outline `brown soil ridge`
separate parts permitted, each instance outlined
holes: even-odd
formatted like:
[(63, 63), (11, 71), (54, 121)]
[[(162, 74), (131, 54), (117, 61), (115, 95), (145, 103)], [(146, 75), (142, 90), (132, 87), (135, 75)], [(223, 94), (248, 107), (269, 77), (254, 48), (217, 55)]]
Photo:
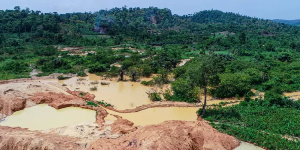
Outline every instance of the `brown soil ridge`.
[(221, 133), (215, 129), (207, 123), (203, 121), (195, 121), (191, 122), (185, 121), (167, 121), (157, 125), (151, 125), (140, 128), (135, 131), (121, 137), (117, 139), (101, 139), (96, 141), (91, 144), (88, 150), (98, 150), (102, 149), (108, 150), (123, 149), (138, 150), (142, 149), (157, 150), (171, 150), (175, 149), (196, 150), (212, 149), (225, 150), (231, 150), (235, 148), (240, 145), (240, 142), (235, 138), (231, 136)]
[(53, 107), (56, 109), (60, 109), (68, 107), (78, 107), (86, 109), (95, 110), (97, 113), (96, 119), (96, 123), (100, 125), (104, 123), (105, 122), (105, 118), (108, 114), (106, 110), (100, 107), (91, 107), (86, 105), (86, 101), (78, 97), (72, 95), (68, 95), (61, 93), (57, 93), (49, 92), (47, 93), (37, 93), (30, 97), (30, 100), (37, 104), (43, 104), (45, 103), (52, 107)]
[(5, 117), (10, 115), (14, 112), (24, 109), (26, 105), (26, 100), (18, 99), (20, 98), (7, 98), (3, 97), (1, 98), (0, 96), (0, 121)]
[[(176, 102), (165, 101), (161, 102), (153, 102), (150, 104), (148, 104), (136, 107), (136, 108), (131, 109), (119, 110), (109, 106), (108, 107), (102, 106), (110, 110), (120, 113), (132, 113), (142, 111), (150, 108), (165, 107), (201, 107), (204, 105), (201, 103), (194, 103), (180, 102)], [(240, 102), (240, 101), (236, 101), (231, 102), (228, 102), (228, 104), (236, 104)], [(210, 107), (215, 105), (207, 105), (207, 107)]]
[(0, 150), (22, 150), (29, 149), (54, 150), (81, 150), (86, 148), (87, 144), (88, 143), (81, 142), (80, 138), (75, 138), (66, 136), (62, 136), (55, 134), (47, 134), (41, 133), (37, 131), (30, 131), (26, 129), (6, 127), (0, 126)]
[(72, 91), (68, 89), (67, 90), (66, 92), (70, 94), (79, 98), (81, 98), (85, 100), (94, 101), (95, 97), (96, 96), (87, 92), (79, 91)]
[(134, 123), (126, 119), (124, 119), (120, 116), (116, 115), (112, 115), (118, 119), (112, 123), (114, 124), (111, 124), (112, 129), (112, 133), (125, 134), (132, 132), (137, 130), (137, 127), (134, 126)]
[(240, 142), (234, 137), (221, 133), (204, 121), (167, 121), (160, 124), (142, 127), (133, 132), (124, 135), (119, 138), (101, 138), (94, 140), (84, 140), (83, 138), (73, 137), (51, 133), (42, 133), (38, 131), (30, 131), (26, 129), (6, 127), (0, 127), (0, 150), (36, 149), (63, 150), (85, 150), (83, 149), (92, 150), (108, 150), (123, 149), (138, 150), (142, 149), (157, 150), (171, 150), (175, 149), (196, 150), (210, 149), (227, 150), (231, 150), (239, 146)]

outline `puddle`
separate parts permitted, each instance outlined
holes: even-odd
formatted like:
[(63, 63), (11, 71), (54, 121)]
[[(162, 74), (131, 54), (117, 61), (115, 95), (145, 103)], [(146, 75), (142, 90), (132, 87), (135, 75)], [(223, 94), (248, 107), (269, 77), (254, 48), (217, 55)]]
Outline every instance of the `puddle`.
[(84, 109), (76, 107), (70, 107), (58, 110), (55, 109), (45, 104), (41, 104), (41, 105), (34, 106), (29, 108), (25, 108), (24, 110), (18, 111), (14, 113), (10, 116), (5, 119), (5, 121), (1, 122), (0, 125), (5, 126), (27, 128), (30, 130), (44, 130), (72, 125), (84, 122), (95, 122), (96, 118), (96, 112), (92, 110)]
[(265, 150), (262, 148), (249, 143), (245, 142), (242, 141), (239, 147), (238, 147), (233, 150)]
[[(111, 111), (112, 110), (106, 110), (111, 114), (118, 115), (124, 118), (125, 119), (132, 121), (135, 125), (142, 126), (156, 124), (158, 124), (168, 120), (177, 120), (192, 121), (196, 121), (197, 117), (196, 112), (199, 108), (189, 107), (166, 107), (164, 108), (151, 108), (141, 111), (133, 113), (119, 113)], [(112, 119), (114, 118), (110, 116), (105, 119), (108, 120)]]
[[(150, 87), (142, 85), (138, 82), (122, 82), (102, 80), (101, 81), (102, 77), (93, 74), (89, 74), (88, 77), (82, 78), (76, 78), (78, 77), (71, 78), (67, 80), (64, 80), (56, 81), (61, 84), (65, 84), (67, 88), (74, 91), (75, 90), (80, 90), (86, 92), (88, 92), (95, 95), (95, 100), (103, 100), (108, 103), (112, 104), (116, 109), (130, 109), (146, 104), (150, 104), (151, 102), (146, 93), (146, 92), (151, 90), (154, 87)], [(97, 91), (91, 91), (92, 86), (93, 87), (97, 87)], [(109, 83), (109, 85), (101, 85), (101, 82)], [(96, 81), (100, 83), (94, 84), (90, 83)], [(84, 79), (82, 80), (80, 82), (80, 79)]]

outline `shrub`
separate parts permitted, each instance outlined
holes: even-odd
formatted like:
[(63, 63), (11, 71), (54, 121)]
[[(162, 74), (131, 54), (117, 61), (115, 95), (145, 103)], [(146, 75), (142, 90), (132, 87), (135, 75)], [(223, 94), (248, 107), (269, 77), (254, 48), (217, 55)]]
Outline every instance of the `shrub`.
[(96, 63), (97, 64), (93, 64), (89, 66), (89, 72), (92, 73), (104, 72), (108, 70), (107, 69), (106, 66), (102, 64)]
[(102, 100), (103, 101), (97, 101), (97, 103), (105, 107), (110, 107), (108, 106), (112, 107), (112, 105), (108, 103), (107, 103)]
[(171, 87), (173, 91), (174, 95), (173, 94), (174, 98), (173, 100), (179, 101), (194, 102), (198, 102), (199, 100), (200, 88), (198, 87), (193, 87), (188, 80), (187, 80), (180, 78), (171, 83)]
[(78, 94), (82, 97), (86, 95), (88, 93), (84, 93), (82, 92)]
[(93, 87), (91, 87), (90, 90), (92, 91), (96, 91), (97, 89), (97, 87), (95, 86)]
[(148, 95), (150, 99), (150, 100), (155, 101), (161, 101), (162, 100), (160, 94), (155, 92), (153, 93), (149, 93), (149, 95)]
[(248, 74), (242, 73), (225, 73), (219, 75), (221, 80), (220, 86), (215, 89), (214, 89), (210, 91), (214, 94), (213, 95), (219, 98), (233, 97), (234, 96), (237, 94), (240, 96), (244, 96), (246, 93), (250, 91), (250, 77)]
[(56, 78), (59, 80), (65, 80), (70, 78), (71, 77), (66, 77), (62, 75), (60, 75)]
[(154, 85), (154, 81), (152, 80), (148, 81), (142, 81), (141, 84), (147, 86), (153, 86)]
[(169, 89), (168, 89), (164, 91), (163, 96), (166, 100), (172, 100), (173, 98), (172, 91)]
[(83, 71), (81, 71), (77, 73), (78, 76), (83, 77), (87, 76), (87, 74)]
[(87, 105), (93, 107), (98, 107), (98, 105), (91, 101), (89, 101), (88, 100)]

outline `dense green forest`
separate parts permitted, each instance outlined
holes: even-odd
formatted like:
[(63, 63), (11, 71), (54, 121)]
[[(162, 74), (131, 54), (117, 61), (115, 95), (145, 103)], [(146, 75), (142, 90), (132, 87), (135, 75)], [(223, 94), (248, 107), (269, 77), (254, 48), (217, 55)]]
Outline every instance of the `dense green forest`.
[(274, 19), (273, 21), (278, 23), (282, 23), (290, 25), (299, 26), (300, 26), (300, 20), (299, 19), (293, 20), (288, 20), (278, 19)]
[[(17, 78), (28, 78), (33, 68), (42, 72), (38, 76), (48, 75), (52, 73), (76, 73), (80, 76), (85, 76), (84, 70), (88, 68), (88, 72), (110, 76), (118, 76), (122, 81), (124, 75), (128, 75), (132, 81), (138, 81), (141, 76), (148, 77), (152, 74), (159, 74), (150, 81), (142, 81), (141, 83), (148, 86), (156, 84), (171, 84), (171, 89), (164, 91), (163, 95), (164, 99), (172, 101), (184, 101), (193, 103), (201, 101), (198, 96), (200, 92), (209, 94), (216, 98), (225, 98), (229, 97), (244, 98), (246, 102), (235, 106), (224, 108), (208, 108), (207, 113), (199, 111), (202, 116), (213, 123), (219, 122), (214, 126), (224, 132), (237, 136), (241, 139), (272, 149), (280, 149), (292, 142), (288, 149), (298, 149), (298, 145), (287, 139), (282, 139), (281, 135), (288, 135), (299, 137), (297, 128), (299, 117), (299, 102), (294, 102), (280, 95), (285, 92), (300, 91), (300, 27), (288, 25), (267, 20), (249, 17), (233, 13), (222, 12), (217, 10), (208, 10), (181, 16), (172, 14), (171, 10), (152, 7), (148, 8), (116, 8), (90, 13), (69, 13), (65, 14), (47, 13), (16, 7), (12, 10), (0, 10), (0, 80), (5, 80)], [(249, 98), (255, 94), (250, 89), (262, 90), (272, 96), (267, 100), (253, 100)], [(75, 54), (70, 51), (63, 50), (69, 47), (74, 47), (87, 55), (81, 55)], [(149, 97), (153, 100), (161, 100), (161, 94), (151, 92)], [(253, 116), (262, 112), (267, 112), (258, 120), (253, 121)], [(192, 59), (183, 66), (177, 66), (182, 59)], [(273, 125), (276, 121), (285, 120), (288, 126), (279, 124)], [(260, 136), (262, 132), (271, 133), (254, 139), (253, 136)], [(282, 144), (271, 144), (280, 139)], [(273, 113), (278, 114), (275, 118), (271, 117)], [(120, 64), (121, 67), (114, 66), (115, 63)], [(266, 125), (271, 127), (261, 128)], [(251, 125), (251, 121), (257, 123)], [(283, 116), (281, 114), (291, 114)], [(267, 143), (262, 143), (267, 139)]]

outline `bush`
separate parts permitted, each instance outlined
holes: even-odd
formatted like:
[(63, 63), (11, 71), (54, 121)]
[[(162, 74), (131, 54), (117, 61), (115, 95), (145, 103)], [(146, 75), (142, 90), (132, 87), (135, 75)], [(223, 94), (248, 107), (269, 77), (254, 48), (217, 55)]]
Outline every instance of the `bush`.
[(200, 88), (196, 87), (193, 87), (189, 81), (181, 78), (178, 79), (171, 83), (171, 87), (173, 91), (174, 95), (172, 96), (174, 96), (173, 100), (179, 101), (194, 102), (198, 102), (199, 100)]
[(160, 94), (155, 92), (153, 93), (151, 93), (147, 96), (149, 96), (150, 100), (155, 101), (161, 101), (162, 100)]
[(170, 100), (170, 102), (173, 98), (172, 91), (169, 89), (168, 89), (164, 91), (163, 96), (166, 100)]
[(152, 80), (148, 81), (142, 81), (141, 84), (147, 86), (153, 86), (154, 85), (154, 81)]
[(87, 104), (88, 106), (95, 107), (100, 107), (98, 105), (91, 101), (88, 101)]
[(60, 75), (56, 78), (59, 80), (65, 80), (70, 78), (71, 77), (66, 77), (62, 75)]
[(143, 65), (141, 66), (142, 72), (142, 76), (146, 77), (150, 77), (152, 72), (152, 70), (150, 66), (148, 65)]
[(107, 71), (107, 70), (106, 66), (102, 64), (96, 63), (97, 64), (90, 65), (88, 70), (89, 70), (90, 73), (96, 73), (103, 72)]
[(219, 75), (221, 81), (220, 86), (215, 89), (212, 89), (211, 91), (213, 95), (219, 98), (233, 97), (237, 94), (240, 96), (244, 96), (246, 93), (250, 91), (251, 83), (250, 85), (251, 80), (249, 79), (251, 79), (249, 75), (244, 73), (225, 73)]
[(84, 93), (82, 92), (78, 94), (82, 97), (86, 95), (88, 93)]
[(112, 105), (108, 103), (107, 103), (102, 100), (103, 101), (97, 101), (97, 103), (105, 107), (110, 107), (108, 106), (112, 107)]
[(91, 87), (90, 90), (93, 91), (97, 91), (97, 87), (95, 86), (93, 87)]
[(55, 55), (57, 51), (55, 47), (51, 46), (47, 46), (45, 47), (40, 47), (35, 49), (34, 54), (38, 55), (39, 56), (50, 56)]
[(176, 78), (180, 77), (186, 73), (186, 68), (184, 67), (178, 67), (174, 69), (173, 72), (175, 76), (175, 78)]
[(77, 76), (84, 77), (88, 75), (83, 71), (81, 71), (77, 73)]

